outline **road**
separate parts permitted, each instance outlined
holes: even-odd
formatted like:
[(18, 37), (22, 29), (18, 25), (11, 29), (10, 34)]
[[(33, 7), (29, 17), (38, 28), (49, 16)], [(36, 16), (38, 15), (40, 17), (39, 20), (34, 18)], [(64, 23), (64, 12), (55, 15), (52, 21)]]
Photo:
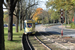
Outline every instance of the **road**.
[[(59, 25), (48, 27), (42, 27), (42, 25), (36, 25), (37, 30), (39, 31), (50, 32), (54, 34), (61, 34), (61, 25)], [(63, 36), (70, 36), (75, 37), (75, 29), (66, 29), (64, 26), (63, 29)]]

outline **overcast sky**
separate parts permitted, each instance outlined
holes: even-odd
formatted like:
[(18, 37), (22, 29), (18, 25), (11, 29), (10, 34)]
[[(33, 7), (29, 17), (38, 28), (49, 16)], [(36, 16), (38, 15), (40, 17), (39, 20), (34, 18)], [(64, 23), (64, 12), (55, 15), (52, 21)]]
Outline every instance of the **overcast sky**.
[[(39, 4), (38, 7), (43, 8), (45, 11), (46, 8), (46, 4), (45, 6), (46, 1), (49, 1), (47, 0), (39, 0)], [(40, 1), (41, 1), (41, 2), (40, 3)]]
[[(47, 0), (37, 0), (40, 2), (37, 4), (40, 4), (36, 7), (44, 9), (45, 11), (46, 9), (46, 4), (45, 6), (46, 1), (49, 1)], [(4, 6), (3, 5), (3, 7), (4, 7)]]

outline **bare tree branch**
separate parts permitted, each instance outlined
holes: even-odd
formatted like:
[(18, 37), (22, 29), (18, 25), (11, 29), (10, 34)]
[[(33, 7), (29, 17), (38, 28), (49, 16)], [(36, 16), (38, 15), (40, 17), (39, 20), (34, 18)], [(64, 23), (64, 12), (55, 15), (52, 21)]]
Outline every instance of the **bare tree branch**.
[(27, 9), (28, 9), (33, 6), (35, 5), (39, 5), (37, 4), (35, 4), (35, 3), (31, 5), (26, 8)]
[(14, 14), (12, 15), (16, 16), (18, 15)]
[(10, 3), (9, 0), (6, 0), (7, 4), (7, 6), (11, 4)]
[(15, 6), (17, 2), (18, 1), (20, 0), (16, 0), (13, 4), (13, 6)]
[(14, 5), (12, 5), (14, 9), (13, 10), (14, 12), (16, 4), (18, 0), (17, 0), (12, 4)]

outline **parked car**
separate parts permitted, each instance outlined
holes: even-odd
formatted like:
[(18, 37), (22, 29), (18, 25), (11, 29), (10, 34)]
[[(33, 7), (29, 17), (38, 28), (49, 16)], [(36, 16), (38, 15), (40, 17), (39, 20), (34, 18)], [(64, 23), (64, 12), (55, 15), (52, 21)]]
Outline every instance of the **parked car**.
[(12, 25), (15, 26), (15, 24)]
[(8, 27), (8, 25), (6, 24), (4, 24), (4, 27)]

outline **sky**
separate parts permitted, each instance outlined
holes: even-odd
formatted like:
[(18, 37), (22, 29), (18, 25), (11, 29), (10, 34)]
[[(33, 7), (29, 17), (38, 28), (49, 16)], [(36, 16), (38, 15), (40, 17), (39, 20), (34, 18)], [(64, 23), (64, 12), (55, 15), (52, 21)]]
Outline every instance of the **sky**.
[[(7, 11), (7, 9), (3, 9), (3, 11)], [(4, 5), (3, 3), (3, 8), (6, 8)], [(7, 2), (4, 0), (5, 4)]]
[[(39, 5), (37, 5), (38, 8), (42, 8), (42, 9), (46, 10), (46, 4), (45, 6), (46, 1), (49, 1), (47, 0), (37, 0), (39, 1)], [(5, 7), (4, 4), (3, 7)], [(6, 9), (3, 10), (6, 11)]]
[(46, 10), (46, 4), (45, 6), (46, 1), (49, 1), (47, 0), (38, 0), (41, 1), (38, 6), (39, 7), (45, 10)]
[[(7, 9), (3, 9), (3, 11), (7, 11)], [(4, 6), (3, 4), (3, 8), (7, 8)]]

